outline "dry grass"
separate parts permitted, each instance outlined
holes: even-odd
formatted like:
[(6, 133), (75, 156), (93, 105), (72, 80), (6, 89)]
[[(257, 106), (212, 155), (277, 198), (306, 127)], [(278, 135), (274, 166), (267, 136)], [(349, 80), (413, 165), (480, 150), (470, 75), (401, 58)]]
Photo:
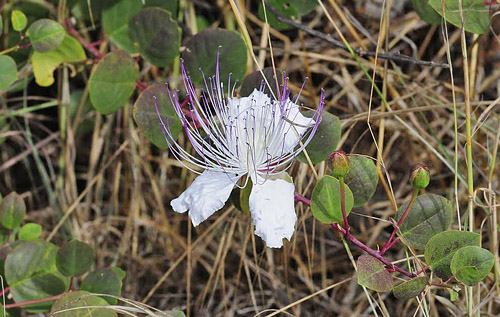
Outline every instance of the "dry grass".
[[(98, 267), (116, 265), (128, 272), (122, 295), (163, 310), (180, 309), (193, 316), (460, 316), (466, 313), (463, 290), (456, 302), (450, 302), (448, 292), (432, 287), (418, 300), (398, 301), (391, 295), (365, 291), (357, 284), (355, 270), (343, 243), (335, 232), (314, 220), (310, 211), (301, 204), (297, 204), (298, 221), (293, 239), (280, 250), (264, 248), (261, 239), (254, 236), (250, 217), (230, 205), (196, 228), (192, 228), (187, 216), (172, 211), (168, 202), (180, 194), (195, 177), (165, 152), (157, 150), (147, 142), (133, 121), (129, 106), (114, 115), (103, 116), (94, 111), (64, 127), (65, 137), (60, 136), (56, 110), (21, 115), (12, 119), (10, 131), (0, 133), (9, 139), (0, 146), (0, 190), (3, 194), (15, 189), (26, 197), (30, 220), (44, 225), (47, 239), (59, 243), (71, 236), (79, 238), (96, 247)], [(372, 58), (359, 58), (388, 102), (386, 108), (353, 57), (347, 52), (292, 28), (285, 31), (266, 28), (256, 17), (255, 4), (248, 1), (197, 5), (199, 1), (188, 2), (184, 11), (186, 24), (189, 28), (194, 12), (212, 17), (217, 25), (227, 27), (238, 25), (237, 16), (241, 16), (260, 67), (271, 65), (269, 38), (276, 67), (286, 71), (295, 90), (299, 89), (304, 77), (309, 77), (301, 102), (313, 108), (318, 104), (320, 87), (326, 90), (328, 111), (342, 118), (343, 134), (339, 147), (350, 153), (368, 155), (377, 159), (381, 183), (375, 196), (365, 207), (355, 210), (350, 218), (356, 236), (374, 249), (388, 237), (391, 226), (388, 220), (412, 192), (407, 180), (410, 166), (420, 161), (431, 167), (432, 181), (427, 191), (446, 196), (456, 202), (454, 228), (465, 223), (468, 197), (466, 185), (464, 91), (469, 89), (472, 109), (475, 204), (475, 227), (482, 235), (483, 246), (489, 248), (498, 257), (497, 196), (499, 192), (498, 154), (500, 123), (499, 93), (500, 89), (500, 39), (491, 31), (480, 37), (467, 35), (470, 87), (464, 87), (464, 64), (460, 44), (460, 30), (450, 26), (445, 40), (441, 28), (423, 23), (411, 8), (387, 1), (384, 11), (366, 12), (368, 4), (383, 1), (323, 1), (324, 5), (302, 19), (303, 24), (339, 39), (338, 29), (353, 47), (371, 51), (406, 54), (418, 59), (447, 63), (447, 50), (452, 64), (454, 84), (448, 69), (404, 64)], [(492, 273), (479, 285), (480, 311), (486, 316), (498, 316), (500, 309), (498, 279)], [(309, 166), (296, 161), (290, 171), (299, 192), (308, 196), (317, 181)], [(402, 265), (413, 252), (398, 245), (388, 256)], [(160, 73), (152, 68), (144, 81), (178, 81), (168, 72)], [(95, 123), (92, 131), (83, 132), (84, 117)], [(458, 184), (454, 185), (454, 155), (458, 157)], [(458, 135), (454, 130), (454, 104), (457, 110)], [(325, 164), (315, 167), (319, 177), (325, 173)], [(499, 18), (493, 18), (493, 30), (499, 31)], [(29, 120), (32, 134), (27, 134), (24, 120)], [(360, 250), (351, 248), (353, 258), (361, 254)], [(252, 58), (248, 64), (254, 69), (258, 68)], [(31, 139), (35, 147), (25, 146)]]

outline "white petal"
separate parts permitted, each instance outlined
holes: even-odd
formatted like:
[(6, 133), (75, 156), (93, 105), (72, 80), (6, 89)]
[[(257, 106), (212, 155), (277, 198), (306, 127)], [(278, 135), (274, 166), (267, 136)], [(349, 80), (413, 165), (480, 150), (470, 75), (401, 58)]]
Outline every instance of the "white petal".
[(265, 240), (268, 247), (278, 248), (283, 245), (283, 238), (290, 240), (293, 234), (296, 220), (296, 215), (294, 205), (294, 184), (282, 179), (273, 180), (269, 179), (262, 184), (264, 180), (261, 176), (257, 177), (259, 185), (254, 183), (249, 199), (249, 205), (255, 226), (255, 234)]
[(189, 215), (194, 226), (196, 226), (209, 217), (216, 211), (222, 208), (228, 199), (236, 181), (240, 177), (222, 172), (206, 170), (194, 180), (192, 184), (177, 198), (171, 201), (171, 206), (175, 212), (183, 213), (189, 210)]

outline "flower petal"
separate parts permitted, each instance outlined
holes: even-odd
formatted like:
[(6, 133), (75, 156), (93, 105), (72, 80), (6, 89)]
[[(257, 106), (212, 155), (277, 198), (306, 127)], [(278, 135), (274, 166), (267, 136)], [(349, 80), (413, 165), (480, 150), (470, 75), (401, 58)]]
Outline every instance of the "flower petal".
[(171, 201), (171, 206), (175, 212), (183, 213), (189, 210), (189, 215), (194, 226), (196, 226), (209, 217), (216, 211), (222, 208), (228, 199), (236, 181), (239, 179), (239, 176), (222, 172), (206, 170), (194, 180), (192, 184), (177, 198)]
[(278, 248), (283, 245), (283, 238), (290, 240), (293, 234), (296, 220), (296, 215), (294, 205), (294, 184), (282, 179), (269, 179), (264, 182), (264, 178), (257, 176), (257, 182), (253, 184), (252, 191), (249, 198), (249, 205), (255, 226), (255, 234), (265, 240), (268, 247)]

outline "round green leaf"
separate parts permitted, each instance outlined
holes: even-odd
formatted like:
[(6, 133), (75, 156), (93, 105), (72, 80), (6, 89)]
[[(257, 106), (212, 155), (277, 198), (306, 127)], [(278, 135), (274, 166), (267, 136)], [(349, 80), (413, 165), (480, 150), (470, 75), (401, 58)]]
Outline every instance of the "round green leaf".
[[(446, 230), (450, 228), (452, 221), (453, 214), (451, 202), (447, 199), (441, 196), (433, 194), (426, 194), (418, 197), (411, 208), (406, 219), (400, 227), (401, 233), (411, 247), (420, 249), (424, 248), (429, 239), (436, 234)], [(406, 209), (409, 201), (399, 208), (396, 220), (399, 220)]]
[[(318, 183), (312, 192), (311, 205), (311, 210), (315, 218), (322, 223), (334, 223), (343, 221), (341, 206), (340, 191), (340, 184), (338, 180), (331, 176), (324, 176)], [(354, 201), (352, 192), (346, 184), (345, 187), (345, 202), (346, 214), (348, 215), (353, 207)]]
[(62, 274), (69, 277), (74, 276), (78, 276), (83, 274), (89, 270), (91, 266), (94, 261), (94, 250), (87, 244), (78, 240), (74, 239), (62, 246), (58, 251), (56, 261), (57, 267)]
[[(331, 153), (335, 150), (340, 139), (341, 131), (341, 126), (339, 118), (336, 116), (324, 111), (322, 116), (321, 121), (315, 134), (310, 142), (306, 147), (306, 151), (314, 165), (319, 163), (327, 159)], [(300, 153), (297, 157), (300, 161), (306, 164), (308, 163), (304, 153)], [(305, 116), (311, 117), (314, 113), (312, 110), (303, 112)]]
[(373, 161), (367, 157), (356, 155), (349, 155), (350, 165), (349, 170), (345, 177), (345, 183), (348, 185), (352, 192), (354, 197), (354, 207), (360, 207), (370, 200), (370, 199), (375, 193), (378, 183), (378, 176), (376, 167)]
[(111, 268), (118, 276), (120, 280), (123, 280), (126, 276), (126, 272), (120, 268), (118, 267), (111, 267)]
[[(275, 14), (270, 11), (266, 6), (265, 15), (264, 12), (264, 8), (262, 3), (260, 0), (258, 10), (258, 16), (262, 21), (266, 21), (267, 16), (267, 21), (270, 26), (277, 29), (285, 29), (289, 26), (286, 23), (279, 21)], [(298, 15), (296, 8), (288, 4), (291, 2), (287, 0), (270, 0), (267, 2), (271, 5), (279, 12), (283, 15), (289, 17), (297, 17)]]
[(9, 229), (13, 229), (19, 227), (23, 220), (26, 214), (26, 207), (22, 198), (15, 192), (13, 192), (8, 195), (4, 197), (0, 204), (0, 221), (5, 228)]
[[(59, 294), (67, 290), (69, 283), (69, 278), (65, 277), (57, 270), (56, 263), (56, 256), (58, 247), (48, 242), (37, 240), (36, 241), (22, 242), (15, 247), (7, 256), (5, 263), (5, 276), (8, 284), (11, 288), (11, 293), (16, 303), (40, 299)], [(29, 312), (35, 313), (48, 311), (54, 301), (48, 301), (22, 307)]]
[(51, 308), (51, 315), (59, 317), (93, 317), (97, 316), (104, 317), (111, 317), (118, 316), (116, 312), (110, 309), (98, 308), (95, 306), (108, 306), (108, 302), (103, 298), (85, 291), (73, 291), (58, 299)]
[(495, 262), (495, 257), (491, 252), (478, 246), (467, 246), (456, 251), (452, 258), (450, 266), (452, 274), (456, 277), (457, 280), (469, 286), (473, 286), (483, 280), (490, 272)]
[[(256, 71), (246, 76), (242, 83), (240, 90), (240, 94), (242, 97), (246, 97), (250, 95), (253, 91), (255, 89), (259, 90), (262, 84), (265, 85), (264, 91), (263, 92), (271, 97), (272, 95), (270, 92), (269, 87), (264, 80), (265, 76), (265, 78), (271, 87), (271, 90), (275, 97), (279, 96), (278, 95), (278, 91), (276, 85), (276, 81), (274, 69), (271, 67), (267, 67), (262, 70), (262, 72)], [(281, 70), (276, 69), (276, 73), (278, 81), (278, 87), (280, 87), (282, 83), (282, 79), (283, 75)], [(263, 78), (262, 74), (263, 72), (264, 76)]]
[(358, 284), (366, 287), (377, 292), (388, 292), (392, 290), (393, 286), (393, 277), (390, 273), (385, 270), (384, 264), (379, 261), (375, 258), (370, 255), (364, 255), (360, 256), (357, 261), (357, 269)]
[[(137, 47), (134, 46), (129, 36), (129, 22), (132, 17), (144, 7), (159, 7), (169, 11), (175, 15), (178, 9), (178, 0), (148, 0), (144, 1), (128, 0), (105, 0), (107, 1), (98, 0), (99, 4), (104, 1), (104, 8), (102, 8), (102, 24), (105, 32), (109, 35), (112, 42), (120, 48), (125, 50), (132, 54), (138, 52)], [(82, 2), (86, 2), (89, 0), (85, 0)]]
[(178, 56), (181, 38), (181, 30), (176, 21), (172, 19), (170, 11), (158, 8), (150, 7), (139, 11), (129, 22), (129, 36), (133, 44), (147, 61), (157, 66), (167, 66)]
[(28, 223), (21, 227), (21, 228), (18, 235), (20, 240), (28, 241), (32, 241), (38, 239), (40, 236), (42, 232), (42, 226), (36, 223)]
[(61, 44), (55, 49), (45, 53), (35, 51), (32, 55), (31, 60), (33, 66), (33, 70), (36, 82), (39, 86), (47, 87), (53, 84), (54, 82), (53, 72), (58, 66), (64, 62), (75, 62), (83, 60), (87, 57), (86, 56), (82, 46), (76, 39), (66, 34)]
[[(462, 0), (462, 17), (460, 15), (459, 1), (455, 0), (444, 0), (445, 4), (445, 10), (444, 14), (447, 21), (452, 24), (458, 27), (462, 27), (462, 18), (464, 22), (464, 29), (469, 32), (478, 34), (482, 34), (488, 30), (490, 26), (490, 22), (489, 9), (483, 4), (483, 0)], [(437, 11), (437, 13), (443, 16), (442, 0), (429, 0), (428, 4)]]
[(164, 149), (168, 148), (164, 133), (163, 133), (160, 119), (158, 116), (155, 106), (155, 96), (158, 109), (159, 112), (165, 125), (170, 128), (172, 134), (176, 139), (182, 128), (182, 124), (173, 107), (166, 84), (156, 84), (150, 86), (145, 90), (141, 94), (134, 105), (133, 114), (134, 120), (140, 128), (147, 139), (160, 148)]
[[(314, 10), (318, 4), (318, 1), (304, 0), (268, 0), (266, 6), (267, 8), (267, 4), (271, 5), (283, 15), (288, 17), (297, 18), (300, 16), (307, 14)], [(266, 9), (266, 13), (268, 22), (272, 27), (280, 29), (284, 29), (288, 27), (287, 24), (279, 21), (274, 13), (273, 13), (268, 9)], [(259, 2), (258, 15), (261, 20), (265, 22), (264, 12), (262, 2)]]
[(398, 285), (393, 288), (393, 293), (396, 298), (400, 300), (406, 300), (417, 296), (422, 293), (426, 286), (429, 279), (425, 276), (421, 276), (404, 282)]
[(136, 83), (139, 77), (139, 71), (138, 66), (132, 57), (126, 51), (120, 50), (116, 50), (106, 55), (99, 63), (90, 78), (89, 83), (89, 89), (90, 99), (95, 109), (104, 114), (109, 114), (114, 112), (124, 105), (132, 94)]
[(36, 51), (44, 53), (55, 49), (61, 44), (66, 34), (63, 26), (55, 21), (48, 19), (41, 19), (34, 22), (28, 29), (28, 34), (33, 47)]
[(452, 276), (450, 265), (454, 254), (460, 249), (467, 246), (479, 246), (480, 242), (480, 235), (474, 232), (450, 230), (451, 231), (445, 231), (437, 234), (430, 239), (426, 245), (424, 251), (426, 263), (430, 265), (435, 274), (443, 279), (447, 279)]
[(21, 11), (17, 10), (13, 10), (11, 16), (11, 20), (13, 28), (16, 31), (20, 31), (24, 30), (27, 24), (27, 18), (25, 14)]
[[(119, 274), (111, 268), (105, 268), (90, 273), (83, 281), (81, 285), (80, 289), (93, 293), (100, 294), (108, 294), (110, 295), (121, 296), (122, 281)], [(110, 297), (105, 297), (105, 299), (109, 304), (113, 305), (117, 303), (117, 299)]]
[(102, 13), (102, 23), (104, 31), (109, 35), (112, 42), (118, 47), (127, 51), (132, 54), (137, 52), (137, 50), (132, 43), (129, 37), (128, 23), (131, 18), (141, 9), (142, 5), (141, 1), (131, 0), (113, 0), (111, 1), (107, 0)]
[(219, 69), (221, 82), (227, 87), (229, 74), (231, 73), (231, 82), (234, 83), (237, 79), (239, 83), (243, 78), (246, 72), (247, 53), (245, 44), (242, 38), (237, 32), (223, 29), (209, 28), (198, 33), (187, 42), (185, 50), (182, 55), (186, 69), (194, 84), (204, 87), (205, 85), (201, 71), (208, 77), (216, 74), (217, 52), (220, 51), (220, 62)]
[(412, 0), (412, 3), (415, 10), (421, 19), (430, 24), (440, 25), (442, 19), (440, 15), (429, 5), (428, 0)]
[(14, 60), (9, 56), (4, 55), (0, 55), (0, 90), (6, 89), (7, 88), (17, 80), (18, 76), (16, 64)]

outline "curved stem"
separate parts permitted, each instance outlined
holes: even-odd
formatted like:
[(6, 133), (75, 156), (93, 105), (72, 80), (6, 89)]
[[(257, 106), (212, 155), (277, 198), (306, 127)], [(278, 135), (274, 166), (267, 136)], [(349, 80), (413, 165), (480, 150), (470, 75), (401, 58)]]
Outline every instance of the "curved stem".
[(65, 292), (60, 294), (39, 299), (22, 302), (4, 305), (4, 308), (7, 309), (35, 304), (41, 303), (49, 301), (56, 300), (62, 297), (68, 293), (69, 292)]
[(334, 229), (343, 234), (346, 239), (378, 260), (384, 264), (390, 269), (398, 272), (407, 276), (411, 278), (415, 277), (415, 275), (396, 266), (391, 262), (383, 257), (380, 253), (364, 244), (343, 228), (339, 226), (335, 223), (331, 224)]
[(394, 245), (394, 243), (391, 243), (399, 228), (403, 222), (406, 218), (417, 197), (419, 192), (419, 188), (415, 188), (414, 193), (413, 191), (412, 197), (406, 209), (401, 217), (397, 223), (391, 235), (384, 245), (380, 252), (382, 256), (388, 249)]

